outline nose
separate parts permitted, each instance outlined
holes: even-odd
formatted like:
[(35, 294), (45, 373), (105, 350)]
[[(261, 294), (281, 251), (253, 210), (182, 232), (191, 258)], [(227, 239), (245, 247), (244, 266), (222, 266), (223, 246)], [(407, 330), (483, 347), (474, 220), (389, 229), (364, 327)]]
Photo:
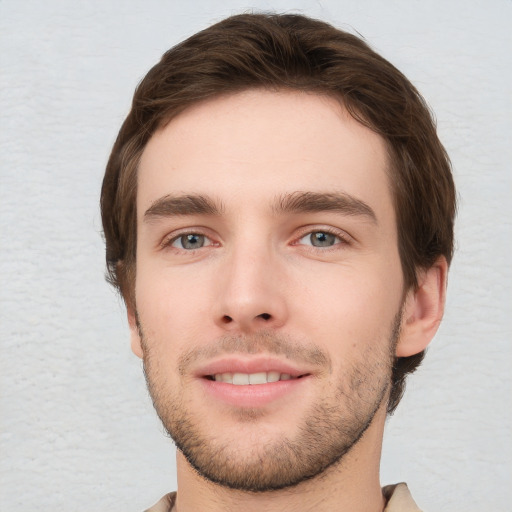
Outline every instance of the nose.
[(287, 297), (284, 275), (277, 256), (273, 256), (268, 248), (252, 248), (247, 247), (235, 251), (225, 260), (223, 268), (218, 277), (215, 310), (215, 323), (224, 330), (232, 332), (250, 333), (265, 329), (277, 329), (285, 324), (288, 316)]

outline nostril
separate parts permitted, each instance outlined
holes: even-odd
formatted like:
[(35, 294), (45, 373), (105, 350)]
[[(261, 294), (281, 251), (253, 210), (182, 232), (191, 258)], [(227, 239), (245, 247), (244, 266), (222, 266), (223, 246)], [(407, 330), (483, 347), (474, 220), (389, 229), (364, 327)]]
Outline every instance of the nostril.
[(233, 320), (230, 316), (226, 315), (225, 314), (222, 318), (222, 322), (226, 324), (231, 323)]
[(260, 317), (265, 320), (269, 320), (271, 317), (271, 315), (267, 313), (264, 313), (257, 316)]

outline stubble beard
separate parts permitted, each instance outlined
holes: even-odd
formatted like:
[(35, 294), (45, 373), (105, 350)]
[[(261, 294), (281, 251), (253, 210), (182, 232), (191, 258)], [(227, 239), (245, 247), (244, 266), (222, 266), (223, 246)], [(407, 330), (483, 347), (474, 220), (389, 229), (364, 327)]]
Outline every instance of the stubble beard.
[[(371, 424), (377, 412), (388, 398), (395, 347), (399, 337), (401, 310), (395, 317), (387, 346), (377, 343), (378, 349), (372, 348), (354, 365), (342, 374), (331, 396), (325, 396), (304, 413), (302, 424), (294, 426), (297, 433), (291, 439), (285, 431), (277, 439), (260, 446), (254, 444), (250, 453), (242, 453), (237, 448), (235, 439), (224, 439), (216, 433), (211, 433), (200, 426), (196, 413), (188, 407), (178, 390), (166, 388), (152, 353), (151, 344), (144, 336), (142, 326), (138, 326), (144, 354), (144, 371), (149, 392), (158, 415), (164, 427), (190, 465), (203, 477), (212, 482), (228, 488), (249, 492), (266, 492), (292, 487), (322, 474), (330, 467), (342, 463), (344, 457), (357, 443)], [(287, 343), (273, 334), (266, 334), (255, 343), (253, 338), (229, 338), (227, 344), (247, 347), (246, 353), (254, 353), (254, 347), (264, 345), (272, 354), (272, 344), (282, 346)], [(246, 409), (237, 411), (236, 419), (242, 423), (257, 423), (262, 411)]]

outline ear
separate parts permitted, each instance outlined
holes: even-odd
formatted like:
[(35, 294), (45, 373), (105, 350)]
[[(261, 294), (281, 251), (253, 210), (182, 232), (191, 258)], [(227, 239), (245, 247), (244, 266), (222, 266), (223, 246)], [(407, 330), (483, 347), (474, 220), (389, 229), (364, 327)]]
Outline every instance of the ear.
[(138, 328), (136, 314), (131, 306), (127, 306), (127, 314), (130, 331), (130, 340), (132, 352), (137, 356), (142, 359), (143, 355), (140, 333)]
[(409, 290), (407, 294), (402, 315), (402, 322), (399, 339), (396, 349), (396, 357), (407, 357), (423, 351), (428, 345), (436, 333), (444, 313), (448, 266), (446, 260), (443, 256), (436, 260), (435, 264), (427, 270), (423, 270), (418, 277), (418, 288)]

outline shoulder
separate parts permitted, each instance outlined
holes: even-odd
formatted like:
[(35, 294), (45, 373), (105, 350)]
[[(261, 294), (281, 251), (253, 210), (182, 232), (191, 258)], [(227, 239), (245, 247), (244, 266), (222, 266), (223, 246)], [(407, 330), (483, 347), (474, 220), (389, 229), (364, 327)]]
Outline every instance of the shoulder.
[(176, 492), (172, 492), (167, 494), (160, 500), (154, 505), (144, 512), (171, 512), (174, 505), (176, 496)]
[(414, 501), (408, 488), (407, 484), (403, 483), (385, 486), (382, 490), (383, 494), (387, 501), (387, 504), (384, 512), (422, 512), (420, 510)]

